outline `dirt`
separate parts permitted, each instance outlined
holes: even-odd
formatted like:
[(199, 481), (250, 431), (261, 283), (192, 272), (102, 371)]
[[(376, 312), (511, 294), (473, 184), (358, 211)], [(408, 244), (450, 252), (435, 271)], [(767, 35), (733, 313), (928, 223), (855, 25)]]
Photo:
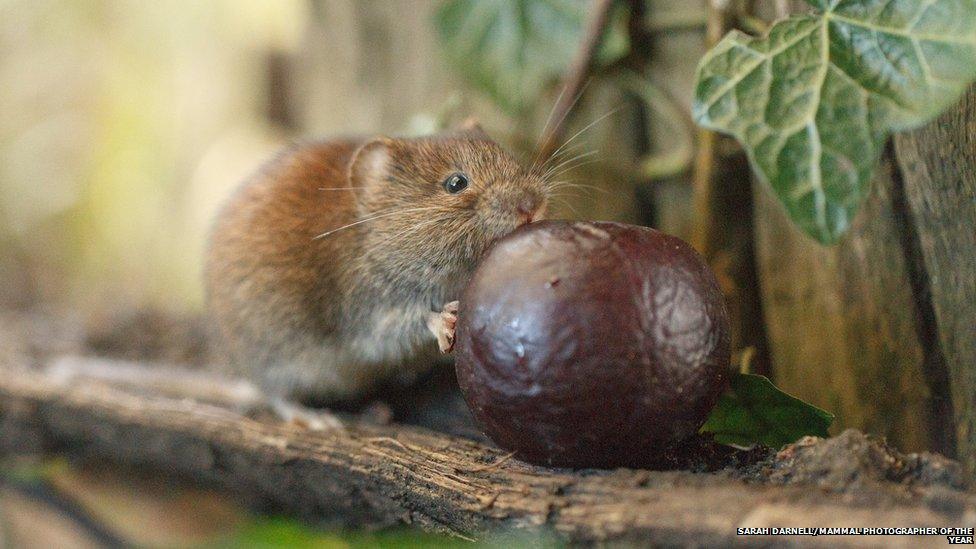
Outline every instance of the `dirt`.
[(762, 463), (754, 474), (756, 478), (772, 484), (809, 484), (828, 491), (843, 493), (868, 489), (883, 483), (894, 483), (908, 488), (941, 486), (954, 489), (963, 489), (965, 484), (961, 464), (935, 453), (901, 453), (886, 443), (885, 439), (868, 435), (854, 429), (848, 429), (837, 436), (826, 439), (807, 437), (787, 446)]

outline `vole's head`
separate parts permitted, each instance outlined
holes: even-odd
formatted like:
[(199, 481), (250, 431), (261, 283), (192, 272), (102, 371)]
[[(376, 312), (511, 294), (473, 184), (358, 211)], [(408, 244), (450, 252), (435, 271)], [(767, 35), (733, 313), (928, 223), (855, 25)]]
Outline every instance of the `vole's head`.
[(541, 177), (523, 168), (475, 123), (469, 121), (456, 131), (426, 137), (407, 139), (378, 138), (366, 143), (358, 150), (350, 164), (349, 177), (351, 186), (356, 188), (360, 220), (374, 218), (365, 224), (368, 251), (374, 255), (392, 261), (398, 269), (421, 268), (431, 277), (454, 274), (459, 268), (472, 267), (492, 242), (524, 224), (540, 219), (544, 214), (547, 202), (547, 186)]

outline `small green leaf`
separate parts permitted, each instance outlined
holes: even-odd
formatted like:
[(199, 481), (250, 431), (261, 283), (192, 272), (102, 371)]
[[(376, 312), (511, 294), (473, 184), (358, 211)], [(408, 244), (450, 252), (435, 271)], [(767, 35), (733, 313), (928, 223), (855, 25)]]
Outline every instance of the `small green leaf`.
[(850, 227), (851, 219), (868, 191), (871, 175), (890, 132), (921, 125), (954, 103), (976, 76), (976, 0), (806, 0), (819, 12), (793, 17), (775, 24), (764, 38), (753, 38), (733, 31), (704, 56), (698, 68), (693, 114), (700, 125), (735, 136), (744, 146), (757, 173), (770, 184), (796, 224), (822, 243), (834, 243)]
[(808, 435), (826, 437), (828, 429), (834, 418), (832, 414), (781, 391), (772, 384), (768, 378), (758, 375), (737, 373), (732, 376), (730, 390), (723, 395), (700, 431), (714, 434), (715, 440), (723, 444), (745, 447), (760, 443), (773, 448), (778, 448)]
[[(569, 67), (581, 40), (590, 2), (583, 0), (448, 0), (436, 14), (435, 26), (447, 56), (463, 76), (488, 95), (501, 107), (513, 114), (518, 114), (535, 103), (547, 85), (558, 79)], [(611, 20), (597, 57), (598, 63), (609, 63), (625, 55), (629, 48), (623, 10), (617, 9), (611, 14)]]

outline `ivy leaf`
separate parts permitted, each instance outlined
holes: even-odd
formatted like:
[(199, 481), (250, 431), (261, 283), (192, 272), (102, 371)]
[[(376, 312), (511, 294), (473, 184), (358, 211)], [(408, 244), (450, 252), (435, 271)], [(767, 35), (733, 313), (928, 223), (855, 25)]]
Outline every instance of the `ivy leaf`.
[[(495, 103), (512, 114), (519, 114), (536, 102), (546, 86), (564, 74), (577, 50), (582, 37), (590, 3), (584, 0), (448, 0), (435, 15), (435, 27), (448, 58), (459, 72), (477, 87), (488, 94)], [(621, 58), (629, 49), (623, 9), (614, 9), (597, 57), (597, 63), (605, 64)]]
[(757, 173), (769, 183), (795, 223), (822, 243), (833, 243), (846, 232), (869, 187), (871, 175), (889, 133), (923, 124), (954, 103), (976, 76), (976, 0), (807, 0), (817, 11), (775, 23), (765, 38), (755, 38), (733, 31), (704, 56), (698, 68), (693, 114), (700, 125), (735, 136), (744, 146)]
[(730, 390), (723, 394), (701, 429), (702, 432), (713, 433), (717, 442), (733, 446), (746, 447), (761, 443), (772, 448), (778, 448), (808, 435), (824, 437), (828, 436), (827, 430), (834, 419), (834, 415), (779, 390), (765, 376), (737, 373), (732, 376)]

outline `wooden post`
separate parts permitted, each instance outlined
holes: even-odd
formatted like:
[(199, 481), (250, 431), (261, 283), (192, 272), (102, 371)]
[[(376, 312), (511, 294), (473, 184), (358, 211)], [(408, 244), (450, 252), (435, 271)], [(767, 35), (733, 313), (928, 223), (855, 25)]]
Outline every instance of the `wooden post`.
[(972, 87), (959, 104), (931, 123), (915, 131), (895, 136), (895, 148), (902, 176), (907, 243), (915, 265), (913, 285), (929, 377), (949, 390), (941, 396), (948, 412), (951, 397), (959, 459), (965, 463), (971, 478), (976, 478), (976, 87)]
[[(780, 205), (765, 186), (755, 185), (757, 259), (775, 378), (785, 389), (834, 411), (838, 415), (837, 428), (854, 426), (886, 436), (904, 449), (930, 449), (959, 457), (966, 465), (972, 480), (976, 474), (976, 91), (970, 90), (963, 100), (938, 119), (920, 129), (895, 136), (876, 173), (870, 193), (849, 234), (835, 247), (821, 247), (791, 225)], [(779, 14), (791, 7), (789, 2), (781, 2)]]
[(836, 429), (855, 427), (885, 436), (899, 448), (952, 450), (940, 437), (952, 427), (949, 418), (940, 417), (932, 408), (932, 392), (925, 375), (925, 358), (915, 315), (915, 298), (900, 232), (903, 221), (892, 195), (895, 184), (893, 161), (887, 157), (878, 168), (869, 195), (858, 214), (850, 233), (834, 246), (824, 247), (807, 236), (794, 226), (767, 185), (757, 184), (754, 191), (757, 263), (775, 380), (783, 389), (836, 413)]

